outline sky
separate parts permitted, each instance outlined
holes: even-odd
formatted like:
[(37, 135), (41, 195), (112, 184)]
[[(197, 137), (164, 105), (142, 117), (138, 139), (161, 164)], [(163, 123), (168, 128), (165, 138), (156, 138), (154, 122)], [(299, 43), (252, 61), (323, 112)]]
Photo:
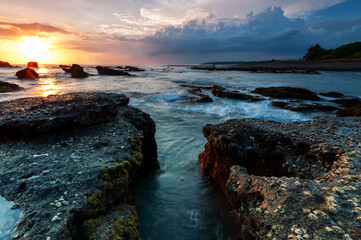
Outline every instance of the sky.
[(15, 0), (11, 1), (0, 0), (0, 60), (20, 64), (30, 61), (38, 61), (44, 63), (67, 64), (75, 63), (86, 64), (187, 64), (214, 61), (239, 61), (281, 59), (300, 59), (310, 46), (318, 43), (325, 48), (332, 48), (345, 44), (361, 40), (361, 0), (355, 0), (228, 0), (61, 0)]

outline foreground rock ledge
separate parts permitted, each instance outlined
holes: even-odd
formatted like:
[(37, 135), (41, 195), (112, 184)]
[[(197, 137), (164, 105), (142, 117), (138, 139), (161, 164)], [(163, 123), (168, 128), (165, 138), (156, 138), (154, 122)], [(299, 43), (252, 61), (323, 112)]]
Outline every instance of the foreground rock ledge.
[(233, 120), (217, 125), (206, 125), (203, 129), (204, 135), (208, 140), (204, 152), (199, 155), (203, 172), (221, 186), (234, 208), (233, 213), (240, 225), (239, 239), (361, 239), (361, 180), (361, 152), (361, 118), (328, 118), (305, 122), (296, 122), (285, 124), (253, 119)]
[(137, 228), (137, 217), (133, 205), (129, 188), (139, 174), (159, 168), (155, 138), (155, 125), (149, 115), (128, 105), (129, 99), (124, 95), (100, 93), (72, 93), (70, 94), (50, 96), (43, 98), (31, 98), (14, 100), (0, 103), (0, 134), (1, 138), (0, 151), (0, 194), (8, 200), (13, 201), (15, 207), (21, 208), (22, 214), (12, 238), (19, 239), (139, 239)]

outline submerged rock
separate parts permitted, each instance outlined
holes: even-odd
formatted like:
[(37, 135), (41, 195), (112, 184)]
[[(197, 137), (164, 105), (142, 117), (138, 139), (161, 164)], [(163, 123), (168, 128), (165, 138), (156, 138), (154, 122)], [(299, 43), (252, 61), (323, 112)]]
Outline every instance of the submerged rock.
[(102, 75), (119, 76), (129, 76), (131, 75), (127, 72), (122, 70), (117, 70), (105, 67), (99, 66), (96, 67), (96, 68), (98, 72), (98, 74)]
[(97, 239), (121, 239), (127, 236), (139, 236), (137, 230), (137, 218), (129, 205), (132, 201), (129, 189), (136, 177), (145, 172), (157, 169), (159, 165), (157, 158), (157, 146), (154, 138), (155, 125), (149, 115), (127, 105), (129, 100), (125, 95), (98, 93), (75, 93), (34, 98), (19, 99), (0, 103), (0, 134), (1, 138), (0, 151), (0, 194), (12, 202), (23, 211), (14, 233), (14, 239), (91, 239), (95, 236), (105, 236)]
[(271, 87), (267, 88), (257, 88), (251, 92), (258, 94), (269, 97), (281, 99), (299, 99), (304, 100), (319, 101), (320, 99), (317, 95), (317, 94), (309, 90), (303, 88), (287, 87)]
[(131, 66), (127, 66), (121, 67), (123, 66), (119, 66), (116, 68), (121, 69), (128, 72), (136, 72), (145, 71), (145, 69), (138, 68), (138, 67)]
[(328, 92), (326, 93), (320, 93), (320, 95), (327, 97), (337, 98), (341, 98), (344, 97), (344, 94), (337, 92)]
[(233, 120), (217, 125), (206, 125), (203, 129), (204, 135), (208, 140), (204, 152), (200, 154), (201, 168), (205, 174), (220, 185), (234, 209), (234, 213), (240, 226), (239, 239), (359, 239), (361, 226), (360, 216), (361, 212), (358, 206), (361, 193), (358, 189), (361, 183), (361, 155), (359, 144), (361, 137), (361, 118), (321, 118), (313, 121), (303, 122), (296, 122), (285, 124), (254, 119)]
[(33, 67), (34, 68), (38, 68), (38, 63), (36, 62), (28, 62), (27, 66), (28, 68)]
[(5, 82), (0, 81), (0, 93), (10, 92), (19, 90), (22, 88), (19, 85)]
[(293, 101), (291, 102), (287, 102), (275, 101), (271, 103), (273, 106), (297, 112), (311, 112), (328, 111), (332, 111), (339, 110), (340, 108), (333, 106), (327, 105), (323, 105), (316, 103), (308, 104), (310, 103), (302, 103)]
[(39, 78), (39, 77), (38, 73), (34, 70), (30, 68), (27, 68), (23, 69), (17, 72), (16, 73), (15, 75), (20, 79), (34, 79)]
[(223, 87), (222, 87), (215, 85), (214, 85), (211, 90), (212, 94), (217, 97), (233, 99), (245, 100), (256, 101), (261, 101), (265, 99), (255, 96), (254, 96), (236, 91), (230, 91)]

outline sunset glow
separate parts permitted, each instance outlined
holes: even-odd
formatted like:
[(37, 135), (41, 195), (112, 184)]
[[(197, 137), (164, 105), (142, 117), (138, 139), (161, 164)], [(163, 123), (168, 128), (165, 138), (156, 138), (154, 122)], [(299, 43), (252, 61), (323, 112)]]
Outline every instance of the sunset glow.
[(50, 42), (46, 39), (45, 38), (31, 37), (23, 37), (19, 43), (18, 42), (18, 47), (24, 58), (28, 59), (28, 61), (30, 61), (47, 62), (51, 56), (51, 54), (49, 50), (50, 46)]

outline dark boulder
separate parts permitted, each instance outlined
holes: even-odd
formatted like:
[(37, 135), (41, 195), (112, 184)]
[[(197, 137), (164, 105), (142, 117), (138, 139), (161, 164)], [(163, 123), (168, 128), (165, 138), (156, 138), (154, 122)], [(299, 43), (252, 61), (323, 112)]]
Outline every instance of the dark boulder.
[(85, 72), (84, 71), (83, 67), (77, 64), (73, 64), (70, 68), (63, 67), (62, 70), (66, 73), (71, 73), (71, 78), (84, 78), (89, 76), (89, 74)]
[(214, 85), (211, 90), (212, 94), (217, 97), (223, 98), (234, 99), (244, 100), (255, 101), (261, 101), (265, 99), (259, 97), (246, 94), (236, 91), (230, 91), (223, 87), (222, 87), (215, 85)]
[(18, 86), (20, 85), (4, 82), (0, 81), (0, 93), (10, 92), (19, 90), (22, 88)]
[(34, 79), (39, 78), (39, 77), (38, 73), (34, 70), (30, 68), (26, 68), (24, 69), (23, 69), (19, 71), (15, 74), (19, 79)]
[(327, 93), (320, 93), (320, 95), (327, 97), (337, 98), (341, 98), (344, 97), (344, 94), (337, 92), (329, 92)]
[(297, 112), (306, 112), (325, 111), (333, 111), (341, 109), (339, 108), (334, 106), (317, 104), (317, 103), (310, 104), (306, 103), (294, 102), (286, 102), (276, 101), (271, 103), (273, 106)]
[(70, 68), (72, 66), (64, 65), (59, 65), (59, 68)]
[(213, 102), (213, 99), (209, 96), (205, 94), (197, 94), (196, 97), (192, 97), (190, 101), (190, 102), (197, 103), (209, 103)]
[(98, 72), (99, 75), (103, 75), (118, 76), (129, 76), (131, 75), (127, 72), (122, 70), (117, 70), (105, 67), (99, 66), (96, 67), (96, 68)]
[(273, 98), (284, 99), (298, 99), (315, 101), (319, 101), (321, 99), (315, 93), (309, 90), (303, 88), (287, 87), (271, 87), (267, 88), (257, 88), (251, 92), (254, 93)]
[(134, 72), (145, 71), (145, 69), (143, 69), (136, 67), (132, 66), (128, 66), (122, 67), (123, 66), (119, 66), (115, 68), (121, 69), (128, 72)]
[(36, 62), (28, 62), (27, 67), (30, 68), (31, 67), (38, 68), (38, 63)]
[(11, 63), (6, 62), (0, 61), (0, 67), (6, 68), (10, 68), (15, 67), (10, 64)]

